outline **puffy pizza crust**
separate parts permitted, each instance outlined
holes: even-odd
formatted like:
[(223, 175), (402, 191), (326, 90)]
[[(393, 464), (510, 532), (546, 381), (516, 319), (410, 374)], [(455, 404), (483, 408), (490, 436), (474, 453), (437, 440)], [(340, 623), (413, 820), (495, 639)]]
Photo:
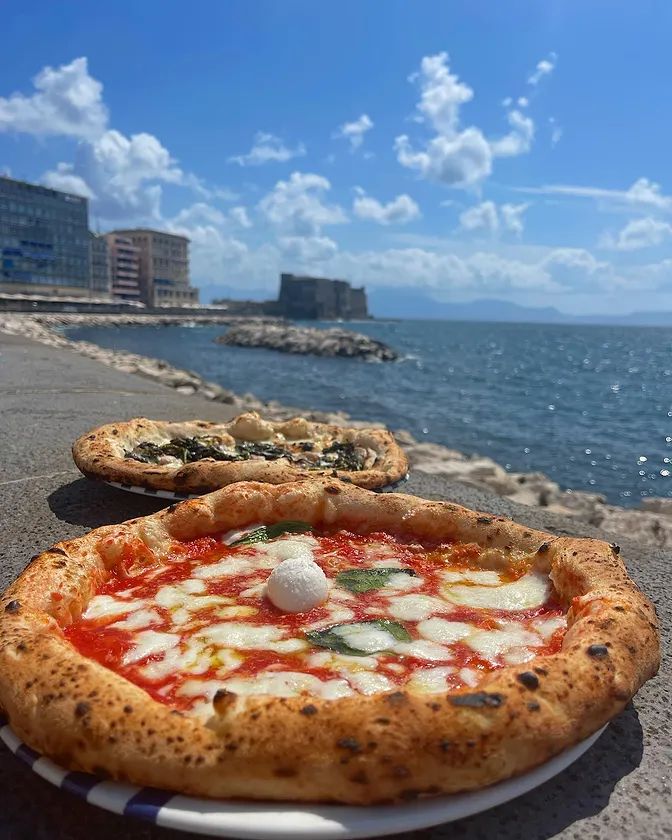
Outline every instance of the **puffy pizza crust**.
[[(72, 447), (74, 461), (86, 477), (158, 489), (187, 493), (206, 493), (238, 481), (259, 481), (278, 484), (333, 475), (366, 489), (376, 489), (403, 479), (408, 470), (407, 458), (391, 433), (383, 429), (349, 429), (334, 425), (314, 422), (298, 417), (279, 422), (263, 420), (255, 411), (238, 416), (228, 423), (220, 424), (199, 420), (180, 422), (155, 421), (145, 418), (108, 424), (96, 428), (76, 440)], [(271, 461), (253, 459), (237, 462), (225, 462), (206, 459), (186, 464), (180, 467), (146, 464), (124, 457), (124, 453), (143, 441), (162, 442), (174, 437), (190, 437), (205, 434), (219, 435), (232, 444), (238, 441), (271, 441), (274, 435), (282, 434), (288, 443), (299, 440), (350, 442), (373, 450), (378, 456), (373, 468), (356, 471), (335, 471), (331, 469), (306, 470), (292, 464), (286, 459)]]
[[(616, 548), (600, 541), (556, 537), (453, 505), (399, 494), (377, 495), (333, 479), (280, 485), (243, 483), (120, 525), (104, 527), (38, 555), (0, 600), (0, 703), (22, 740), (63, 766), (131, 782), (212, 797), (338, 802), (368, 804), (479, 788), (526, 771), (596, 731), (623, 708), (643, 682), (655, 674), (659, 663), (659, 638), (654, 608), (629, 578)], [(189, 539), (259, 522), (271, 523), (286, 519), (304, 519), (319, 527), (337, 525), (362, 533), (380, 529), (421, 539), (476, 542), (487, 547), (516, 547), (536, 554), (540, 567), (547, 568), (561, 599), (569, 606), (568, 630), (560, 653), (490, 672), (477, 689), (429, 696), (400, 691), (331, 700), (221, 694), (215, 699), (212, 719), (206, 723), (154, 701), (139, 687), (81, 654), (63, 638), (60, 628), (80, 616), (95, 588), (119, 559), (121, 543), (138, 538), (159, 554), (175, 539)]]

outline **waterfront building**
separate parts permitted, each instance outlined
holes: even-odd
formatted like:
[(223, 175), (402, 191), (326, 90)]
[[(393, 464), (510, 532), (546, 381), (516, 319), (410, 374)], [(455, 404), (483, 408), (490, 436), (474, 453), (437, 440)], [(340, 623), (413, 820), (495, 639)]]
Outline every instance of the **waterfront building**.
[(90, 285), (91, 297), (99, 299), (106, 299), (111, 297), (111, 270), (108, 245), (105, 236), (91, 232), (89, 236), (90, 256)]
[(84, 197), (0, 176), (0, 292), (17, 294), (33, 294), (72, 297), (88, 297), (90, 293), (90, 262), (88, 216), (88, 200)]
[(351, 320), (369, 318), (365, 288), (354, 288), (346, 281), (282, 273), (281, 277), (280, 292), (278, 302), (278, 314), (288, 318), (312, 320), (331, 320), (336, 319)]
[(128, 236), (113, 232), (105, 235), (109, 253), (112, 297), (117, 300), (140, 302), (141, 298), (139, 249)]
[(139, 258), (139, 278), (141, 301), (150, 306), (183, 306), (187, 304), (198, 304), (199, 289), (190, 286), (189, 259), (189, 241), (186, 237), (152, 229), (140, 228), (115, 231), (115, 234), (127, 237), (138, 250)]

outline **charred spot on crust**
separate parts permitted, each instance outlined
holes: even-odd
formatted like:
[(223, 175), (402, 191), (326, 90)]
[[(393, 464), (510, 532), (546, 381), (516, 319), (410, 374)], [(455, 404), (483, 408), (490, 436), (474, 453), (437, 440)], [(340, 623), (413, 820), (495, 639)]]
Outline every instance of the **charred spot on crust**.
[(349, 777), (350, 781), (356, 784), (367, 784), (369, 780), (367, 775), (364, 770), (360, 770), (355, 773)]
[(535, 667), (534, 670), (538, 675), (543, 676), (547, 676), (547, 670), (541, 667)]
[(614, 555), (619, 555), (621, 550), (620, 545), (619, 546), (616, 542), (610, 544), (610, 547)]
[(74, 710), (74, 715), (78, 718), (82, 718), (90, 712), (91, 707), (89, 703), (83, 701), (77, 703)]
[(487, 525), (492, 524), (492, 520), (493, 521), (491, 517), (483, 516), (479, 516), (476, 520), (477, 524)]
[(439, 749), (443, 752), (447, 752), (451, 750), (453, 746), (453, 742), (449, 739), (445, 738), (441, 738), (439, 742)]
[(237, 696), (235, 693), (223, 688), (216, 690), (213, 700), (213, 705), (215, 710), (218, 714), (222, 714), (227, 709), (235, 702)]
[(352, 751), (354, 753), (359, 752), (361, 748), (360, 744), (356, 738), (350, 737), (346, 737), (338, 740), (337, 745), (342, 748)]
[(613, 610), (617, 612), (625, 612), (625, 608), (622, 606), (618, 605), (613, 607)]
[(132, 706), (127, 704), (128, 705), (124, 705), (123, 710), (124, 714), (130, 714), (134, 711)]
[(540, 554), (546, 553), (550, 548), (550, 544), (549, 542), (545, 542), (541, 544), (537, 550), (537, 553)]
[(389, 725), (390, 724), (390, 720), (389, 718), (381, 717), (377, 717), (374, 722), (380, 725), (385, 726)]
[(603, 658), (608, 656), (608, 650), (607, 646), (598, 644), (593, 644), (588, 647), (587, 650), (588, 655), (595, 658)]
[(534, 673), (530, 671), (526, 671), (519, 674), (517, 676), (518, 681), (526, 688), (530, 690), (536, 690), (539, 686), (539, 681), (538, 677)]
[(16, 599), (7, 603), (5, 607), (5, 612), (12, 614), (16, 613), (20, 610), (21, 606), (20, 602)]
[(325, 487), (325, 492), (329, 494), (334, 495), (340, 494), (340, 488), (337, 487), (332, 485), (328, 485), (330, 486)]
[(540, 709), (540, 704), (535, 701), (531, 701), (527, 703), (527, 709), (531, 712), (539, 711)]
[(397, 691), (385, 696), (385, 700), (393, 706), (397, 706), (405, 702), (406, 696), (403, 692)]
[(306, 716), (310, 716), (315, 715), (318, 711), (317, 707), (312, 704), (308, 704), (300, 709), (300, 713)]
[(454, 695), (449, 698), (452, 705), (476, 708), (490, 707), (496, 708), (502, 705), (505, 701), (504, 695), (497, 693), (489, 693), (483, 691), (467, 694), (460, 694)]

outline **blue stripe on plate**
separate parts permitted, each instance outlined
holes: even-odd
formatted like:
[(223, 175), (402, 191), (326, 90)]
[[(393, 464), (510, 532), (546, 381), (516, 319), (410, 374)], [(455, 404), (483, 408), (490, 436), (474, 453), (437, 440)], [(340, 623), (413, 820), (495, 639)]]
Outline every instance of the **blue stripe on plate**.
[(62, 780), (60, 785), (61, 789), (85, 798), (89, 791), (101, 782), (100, 778), (89, 773), (73, 771), (67, 774)]
[(131, 816), (155, 822), (158, 814), (161, 809), (175, 794), (173, 792), (151, 788), (143, 788), (128, 801), (123, 812), (124, 816)]
[(23, 743), (16, 749), (15, 755), (17, 756), (31, 767), (42, 756), (41, 755)]

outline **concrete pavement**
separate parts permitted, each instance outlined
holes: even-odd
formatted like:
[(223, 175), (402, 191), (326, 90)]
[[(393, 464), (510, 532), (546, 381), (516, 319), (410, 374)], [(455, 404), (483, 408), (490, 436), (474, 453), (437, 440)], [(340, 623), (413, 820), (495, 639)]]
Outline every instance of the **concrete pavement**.
[[(24, 339), (0, 334), (0, 424), (2, 447), (0, 462), (0, 588), (4, 588), (24, 567), (32, 555), (59, 540), (79, 535), (93, 527), (156, 511), (158, 503), (82, 479), (70, 458), (70, 442), (90, 427), (107, 421), (141, 415), (169, 419), (203, 418), (226, 420), (233, 414), (229, 407), (194, 397), (184, 397), (163, 386), (108, 368), (68, 351), (44, 347)], [(643, 840), (670, 837), (672, 822), (671, 770), (672, 724), (669, 699), (670, 665), (667, 652), (661, 674), (647, 685), (591, 749), (564, 773), (523, 797), (480, 815), (412, 835), (419, 840), (459, 837), (539, 840), (556, 837), (567, 839), (637, 837)], [(111, 815), (49, 785), (0, 746), (0, 839), (129, 840), (175, 840), (186, 835)], [(457, 484), (418, 474), (410, 479), (404, 491), (431, 498), (450, 499), (473, 508), (507, 515), (530, 526), (565, 534), (612, 537), (540, 509), (520, 506)], [(669, 554), (620, 540), (632, 576), (656, 604), (663, 627), (665, 648), (670, 649), (672, 592)]]

